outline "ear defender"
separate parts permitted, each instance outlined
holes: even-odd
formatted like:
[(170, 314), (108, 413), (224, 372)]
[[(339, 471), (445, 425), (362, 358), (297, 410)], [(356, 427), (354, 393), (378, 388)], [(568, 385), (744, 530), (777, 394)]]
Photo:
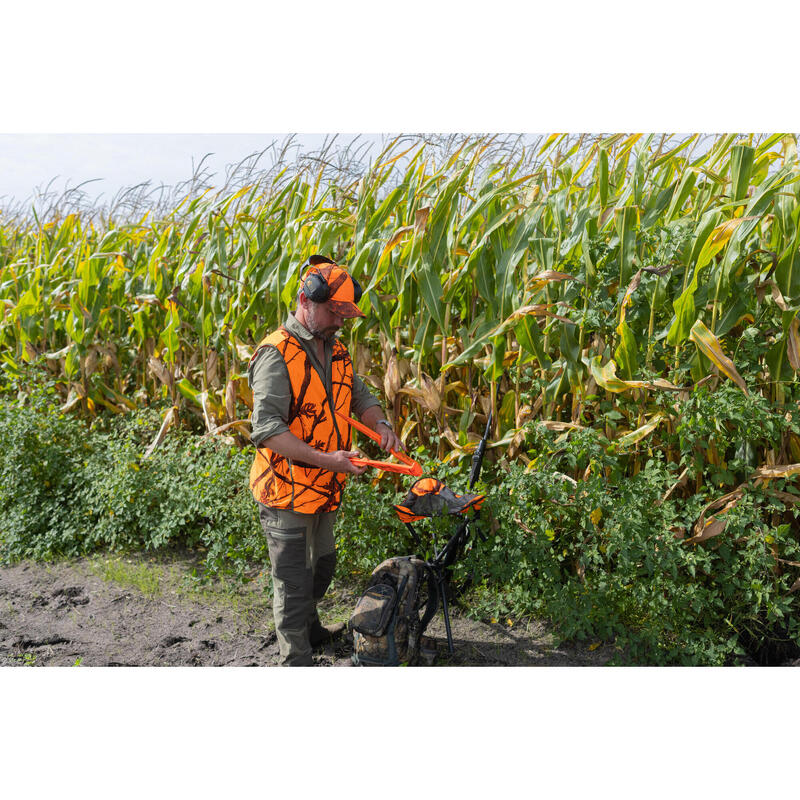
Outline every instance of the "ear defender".
[(358, 281), (351, 274), (350, 277), (354, 286), (354, 302), (357, 304), (360, 300), (362, 296), (363, 292), (362, 288)]
[[(330, 288), (328, 282), (319, 271), (320, 266), (328, 264), (335, 266), (335, 262), (322, 255), (312, 255), (302, 267), (301, 272), (309, 268), (318, 268), (308, 274), (302, 286), (302, 291), (309, 300), (316, 303), (326, 303), (330, 298)], [(349, 275), (354, 287), (354, 302), (358, 303), (362, 296), (363, 290), (360, 284), (353, 276)]]
[(322, 275), (317, 272), (312, 272), (306, 279), (303, 284), (302, 290), (306, 297), (313, 302), (318, 303), (324, 303), (329, 299), (330, 293), (329, 285)]

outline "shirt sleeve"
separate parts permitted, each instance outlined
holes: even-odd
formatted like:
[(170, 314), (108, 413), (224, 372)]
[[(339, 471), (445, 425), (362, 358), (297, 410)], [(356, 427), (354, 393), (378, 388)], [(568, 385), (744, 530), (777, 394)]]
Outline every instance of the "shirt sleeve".
[(380, 405), (380, 401), (373, 396), (363, 381), (354, 373), (353, 378), (353, 384), (351, 404), (351, 410), (359, 417), (370, 407)]
[(268, 345), (262, 348), (248, 368), (248, 381), (253, 394), (253, 411), (251, 417), (251, 441), (258, 447), (265, 439), (289, 431), (288, 418), (291, 399), (291, 385), (287, 366), (283, 358), (275, 347)]

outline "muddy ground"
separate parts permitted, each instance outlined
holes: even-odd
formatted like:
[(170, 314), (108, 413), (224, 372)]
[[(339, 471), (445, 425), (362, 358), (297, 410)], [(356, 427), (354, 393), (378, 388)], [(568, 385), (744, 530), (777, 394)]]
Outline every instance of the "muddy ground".
[[(272, 620), (268, 575), (260, 574), (247, 584), (199, 584), (190, 576), (198, 563), (190, 554), (158, 559), (145, 556), (104, 556), (45, 564), (26, 562), (0, 569), (0, 666), (277, 666), (278, 650)], [(614, 655), (612, 644), (592, 643), (556, 646), (546, 625), (537, 623), (481, 622), (468, 619), (457, 608), (451, 610), (455, 655), (449, 656), (441, 611), (426, 631), (434, 640), (437, 653), (433, 666), (600, 666)], [(340, 589), (329, 594), (320, 609), (323, 622), (346, 621), (357, 597)], [(346, 639), (318, 650), (314, 657), (317, 666), (350, 667), (351, 643)]]

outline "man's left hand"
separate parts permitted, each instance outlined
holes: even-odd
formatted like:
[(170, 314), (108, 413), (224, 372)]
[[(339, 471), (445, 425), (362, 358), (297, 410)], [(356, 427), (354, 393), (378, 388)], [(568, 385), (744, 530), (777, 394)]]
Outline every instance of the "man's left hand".
[(397, 434), (389, 427), (383, 424), (378, 424), (375, 431), (380, 434), (381, 438), (380, 444), (381, 448), (387, 452), (394, 451), (405, 452), (405, 447)]

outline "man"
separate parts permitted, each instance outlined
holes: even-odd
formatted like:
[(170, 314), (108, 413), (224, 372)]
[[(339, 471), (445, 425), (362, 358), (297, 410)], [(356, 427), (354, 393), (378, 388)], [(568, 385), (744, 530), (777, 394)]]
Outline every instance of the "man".
[(362, 295), (360, 285), (342, 268), (324, 256), (311, 256), (303, 269), (297, 309), (278, 330), (264, 338), (249, 362), (248, 379), (253, 392), (252, 439), (258, 449), (250, 473), (250, 483), (267, 539), (272, 569), (274, 615), (282, 665), (312, 666), (312, 649), (342, 633), (343, 623), (326, 629), (319, 620), (316, 603), (323, 597), (333, 577), (336, 562), (333, 529), (347, 474), (361, 475), (367, 468), (355, 466), (349, 459), (360, 455), (352, 449), (350, 427), (333, 412), (357, 416), (380, 435), (383, 450), (403, 449), (376, 400), (356, 375), (347, 349), (335, 338), (346, 318), (365, 317), (356, 304)]

